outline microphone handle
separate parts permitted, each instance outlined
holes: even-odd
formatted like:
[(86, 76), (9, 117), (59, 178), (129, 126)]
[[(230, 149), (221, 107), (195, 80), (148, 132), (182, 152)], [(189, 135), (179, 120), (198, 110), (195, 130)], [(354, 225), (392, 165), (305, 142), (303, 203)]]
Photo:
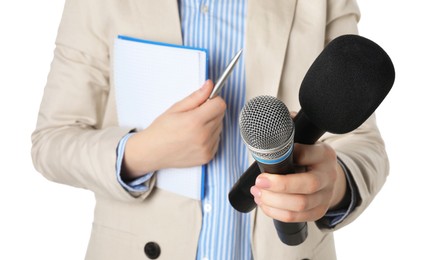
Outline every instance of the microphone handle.
[[(294, 223), (287, 223), (276, 220), (273, 220), (278, 236), (281, 241), (287, 245), (292, 246), (298, 245), (305, 241), (307, 237), (308, 233), (307, 224), (306, 222)], [(260, 172), (264, 172), (276, 174), (286, 174), (295, 172), (293, 161), (293, 153), (291, 153), (289, 157), (277, 164), (264, 164), (260, 162), (257, 162)]]
[(255, 161), (240, 177), (234, 185), (229, 193), (229, 201), (233, 208), (242, 213), (247, 213), (253, 210), (256, 206), (253, 195), (250, 192), (250, 188), (255, 185), (255, 181), (258, 176), (261, 172), (257, 162)]
[[(252, 211), (256, 206), (254, 201), (254, 197), (250, 193), (250, 188), (255, 184), (255, 180), (262, 171), (260, 169), (256, 161), (242, 174), (242, 175), (239, 179), (234, 185), (229, 193), (229, 200), (233, 208), (240, 212), (245, 213)], [(295, 124), (295, 131), (294, 142), (304, 144), (313, 144), (326, 132), (315, 126), (308, 118), (302, 110), (300, 110), (293, 120)]]
[(303, 111), (302, 108), (294, 118), (293, 120), (295, 125), (295, 132), (294, 141), (295, 143), (308, 144), (314, 144), (326, 131), (321, 129), (313, 124), (306, 115)]
[[(229, 193), (229, 200), (231, 204), (237, 211), (245, 213), (252, 211), (256, 206), (254, 198), (250, 193), (250, 188), (255, 184), (255, 180), (261, 172), (277, 172), (271, 168), (267, 170), (264, 165), (260, 165), (255, 161), (245, 172), (234, 185)], [(304, 110), (300, 110), (293, 120), (295, 124), (295, 133), (294, 142), (304, 144), (314, 144), (325, 132), (325, 130), (320, 129), (311, 122), (303, 111)], [(277, 224), (275, 219), (275, 227), (280, 238), (284, 243), (283, 232), (292, 238), (286, 240), (299, 241), (304, 240), (303, 235), (307, 233), (307, 227), (306, 223), (284, 223), (281, 225)]]
[[(283, 243), (290, 246), (295, 246), (300, 244), (305, 240), (308, 235), (308, 228), (306, 222), (296, 223), (287, 223), (280, 221), (274, 219), (274, 225), (278, 236)], [(264, 164), (260, 162), (257, 162), (260, 171), (263, 172), (278, 174), (294, 173), (295, 171), (293, 160), (293, 153), (291, 153), (289, 157), (285, 160), (277, 164)]]

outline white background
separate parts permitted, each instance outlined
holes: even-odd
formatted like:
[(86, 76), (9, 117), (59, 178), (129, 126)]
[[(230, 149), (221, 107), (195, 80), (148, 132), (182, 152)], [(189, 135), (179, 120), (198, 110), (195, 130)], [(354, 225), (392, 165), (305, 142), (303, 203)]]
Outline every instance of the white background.
[[(37, 112), (53, 55), (54, 43), (64, 0), (48, 1), (47, 0), (0, 1), (0, 117), (1, 121), (0, 148), (0, 259), (83, 259), (89, 237), (93, 213), (94, 199), (91, 192), (49, 182), (34, 170), (30, 156), (30, 136), (35, 127)], [(422, 17), (419, 1), (361, 0), (360, 4), (362, 15), (360, 26), (361, 35), (373, 40), (383, 47), (391, 57), (396, 67), (396, 82), (392, 90), (378, 110), (378, 123), (386, 143), (391, 162), (391, 172), (386, 184), (369, 208), (355, 222), (335, 233), (338, 259), (421, 259), (420, 253), (422, 226), (421, 201), (422, 175), (419, 164), (421, 159), (420, 115), (422, 111), (421, 101), (421, 64), (422, 58), (421, 45)]]

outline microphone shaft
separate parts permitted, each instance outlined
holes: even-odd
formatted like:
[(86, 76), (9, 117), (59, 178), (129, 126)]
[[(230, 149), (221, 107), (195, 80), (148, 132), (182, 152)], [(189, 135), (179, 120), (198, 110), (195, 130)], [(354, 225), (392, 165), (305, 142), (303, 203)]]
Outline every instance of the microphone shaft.
[(255, 185), (255, 181), (261, 172), (256, 160), (245, 172), (238, 180), (234, 185), (229, 193), (229, 200), (232, 206), (238, 211), (243, 213), (247, 213), (253, 210), (256, 206), (253, 195), (250, 192), (250, 188)]
[[(276, 220), (273, 220), (278, 236), (282, 242), (288, 245), (293, 246), (298, 245), (305, 241), (308, 233), (307, 230), (307, 222), (295, 223), (287, 223)], [(275, 174), (284, 174), (295, 173), (294, 165), (293, 160), (293, 151), (289, 156), (289, 157), (282, 161), (276, 164), (264, 164), (259, 162), (255, 162), (258, 164), (260, 172), (263, 172)], [(255, 178), (253, 181), (255, 181), (256, 177)], [(252, 204), (255, 205), (255, 203)]]
[(316, 126), (311, 122), (303, 111), (304, 110), (300, 110), (293, 120), (295, 124), (295, 132), (294, 141), (295, 143), (308, 144), (313, 144), (327, 131), (325, 131), (321, 129)]

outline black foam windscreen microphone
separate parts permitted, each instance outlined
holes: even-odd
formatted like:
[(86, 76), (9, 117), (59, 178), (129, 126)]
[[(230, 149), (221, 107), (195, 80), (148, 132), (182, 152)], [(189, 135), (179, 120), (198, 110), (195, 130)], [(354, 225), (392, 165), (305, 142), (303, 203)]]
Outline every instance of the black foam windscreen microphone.
[(296, 134), (294, 142), (313, 144), (326, 132), (341, 134), (347, 133), (357, 128), (373, 114), (392, 88), (395, 78), (395, 72), (393, 64), (387, 53), (376, 43), (366, 38), (356, 35), (343, 35), (333, 40), (314, 61), (303, 79), (299, 92), (299, 100), (301, 109), (295, 119)]
[[(356, 35), (343, 35), (331, 41), (311, 65), (302, 82), (299, 93), (299, 98), (301, 109), (294, 120), (295, 128), (294, 142), (309, 144), (313, 144), (326, 132), (341, 134), (349, 132), (360, 126), (376, 109), (384, 99), (392, 87), (395, 79), (395, 72), (393, 64), (387, 53), (378, 45), (369, 39)], [(229, 194), (229, 201), (234, 208), (241, 212), (248, 212), (256, 207), (253, 197), (250, 193), (250, 189), (255, 183), (256, 178), (261, 172), (258, 165), (255, 161), (240, 178), (233, 187)]]
[[(258, 96), (248, 101), (243, 108), (240, 114), (239, 121), (239, 126), (242, 138), (252, 155), (255, 159), (261, 172), (277, 174), (286, 174), (295, 172), (293, 161), (293, 155), (294, 124), (288, 109), (283, 102), (272, 96)], [(307, 223), (285, 223), (275, 220), (273, 221), (278, 235), (281, 241), (288, 245), (297, 245), (303, 242), (307, 236)]]

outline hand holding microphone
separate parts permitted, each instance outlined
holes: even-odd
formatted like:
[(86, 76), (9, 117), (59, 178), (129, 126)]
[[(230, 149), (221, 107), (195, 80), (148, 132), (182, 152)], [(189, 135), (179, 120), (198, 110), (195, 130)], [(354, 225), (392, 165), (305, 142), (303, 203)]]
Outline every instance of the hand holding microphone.
[(294, 174), (282, 175), (263, 173), (258, 176), (255, 186), (251, 187), (251, 193), (254, 195), (256, 204), (270, 217), (285, 222), (300, 222), (315, 221), (324, 216), (328, 209), (334, 208), (342, 199), (346, 191), (346, 179), (340, 165), (338, 165), (335, 151), (329, 145), (322, 143), (312, 145), (294, 144), (294, 161), (295, 165), (306, 165), (306, 170), (298, 171)]
[[(287, 108), (284, 103), (274, 97), (268, 96), (259, 96), (247, 102), (241, 112), (239, 120), (239, 125), (242, 138), (258, 165), (260, 172), (264, 172), (272, 174), (287, 174), (295, 172), (293, 160), (294, 123)], [(268, 190), (272, 186), (267, 177), (261, 177), (261, 185), (250, 190), (255, 195), (256, 200), (268, 215), (276, 219), (281, 218), (278, 216), (274, 216), (280, 213), (279, 207), (272, 202), (278, 203), (281, 199), (279, 195), (272, 190)], [(306, 222), (298, 223), (284, 223), (274, 219), (274, 223), (279, 237), (284, 243), (291, 245), (295, 245), (299, 244), (307, 238), (307, 226)], [(262, 199), (264, 194), (264, 202), (271, 202), (263, 204)], [(257, 188), (261, 186), (262, 189)]]
[[(389, 57), (382, 48), (375, 43), (363, 37), (356, 35), (344, 35), (335, 39), (324, 49), (311, 66), (302, 82), (299, 94), (299, 100), (302, 108), (294, 119), (295, 132), (294, 137), (294, 143), (313, 144), (326, 132), (342, 134), (352, 131), (361, 125), (373, 113), (389, 92), (394, 82), (395, 74), (394, 67)], [(249, 212), (256, 206), (254, 198), (250, 193), (250, 188), (255, 185), (256, 178), (264, 169), (255, 161), (233, 187), (229, 194), (229, 200), (233, 207), (241, 212)], [(306, 235), (300, 238), (300, 234), (306, 234), (306, 226), (297, 225), (293, 230), (289, 228), (281, 229), (275, 224), (281, 240), (288, 245), (297, 245), (305, 241)], [(264, 108), (260, 113), (269, 120), (277, 120), (273, 113)], [(266, 153), (274, 153), (270, 148)]]

